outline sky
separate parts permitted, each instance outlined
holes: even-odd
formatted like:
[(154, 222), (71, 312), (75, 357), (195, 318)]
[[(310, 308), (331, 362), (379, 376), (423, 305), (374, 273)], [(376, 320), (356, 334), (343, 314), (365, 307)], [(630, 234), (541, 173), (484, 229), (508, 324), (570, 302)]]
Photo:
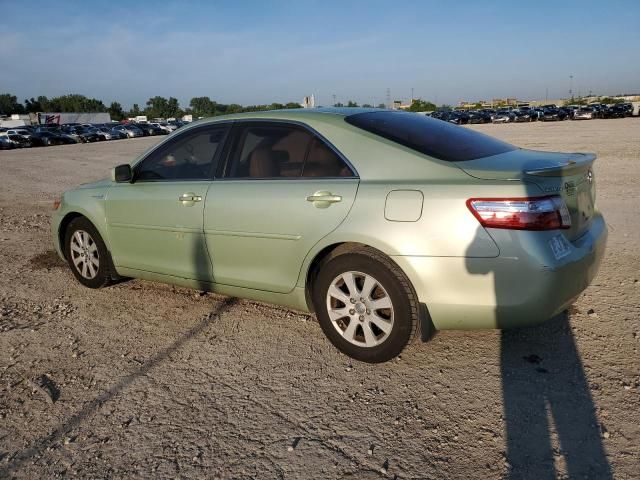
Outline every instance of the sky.
[(259, 104), (300, 100), (313, 93), (321, 106), (349, 100), (370, 104), (386, 103), (388, 88), (391, 99), (408, 101), (412, 96), (440, 104), (509, 97), (528, 100), (567, 97), (571, 86), (574, 94), (640, 93), (640, 0), (432, 1), (324, 0), (134, 1), (30, 1), (0, 0), (0, 93), (12, 93), (20, 99), (78, 93), (103, 100), (107, 104), (117, 100), (127, 108), (156, 95), (177, 97), (184, 108), (194, 96), (207, 96), (221, 103)]

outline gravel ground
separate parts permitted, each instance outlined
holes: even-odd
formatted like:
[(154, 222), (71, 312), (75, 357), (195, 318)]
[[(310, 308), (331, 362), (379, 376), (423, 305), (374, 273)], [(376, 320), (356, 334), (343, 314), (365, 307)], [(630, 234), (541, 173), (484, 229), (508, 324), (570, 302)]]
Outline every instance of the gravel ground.
[(82, 288), (52, 250), (48, 216), (53, 197), (66, 188), (107, 175), (109, 169), (156, 143), (156, 138), (0, 152), (0, 478), (49, 478), (75, 476), (98, 478), (451, 478), (638, 478), (640, 459), (640, 253), (640, 187), (640, 118), (576, 122), (472, 126), (526, 148), (597, 152), (598, 203), (611, 229), (608, 250), (601, 272), (568, 314), (539, 327), (514, 331), (441, 332), (429, 343), (410, 346), (399, 359), (379, 366), (352, 362), (328, 344), (313, 316), (262, 304), (135, 280), (97, 291)]

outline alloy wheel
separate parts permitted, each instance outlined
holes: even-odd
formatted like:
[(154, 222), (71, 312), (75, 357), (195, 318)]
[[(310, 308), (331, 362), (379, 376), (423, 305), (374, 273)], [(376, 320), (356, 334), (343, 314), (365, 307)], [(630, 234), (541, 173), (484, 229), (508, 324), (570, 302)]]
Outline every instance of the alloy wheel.
[(83, 277), (90, 280), (96, 277), (98, 273), (100, 259), (97, 246), (90, 234), (83, 230), (76, 230), (72, 236), (70, 242), (70, 249), (72, 262), (79, 274)]
[(389, 336), (393, 328), (394, 318), (394, 308), (390, 297), (382, 285), (371, 275), (354, 271), (348, 271), (336, 277), (331, 283), (327, 292), (326, 299), (327, 311), (333, 326), (344, 339), (353, 344), (362, 347), (374, 347), (384, 342)]

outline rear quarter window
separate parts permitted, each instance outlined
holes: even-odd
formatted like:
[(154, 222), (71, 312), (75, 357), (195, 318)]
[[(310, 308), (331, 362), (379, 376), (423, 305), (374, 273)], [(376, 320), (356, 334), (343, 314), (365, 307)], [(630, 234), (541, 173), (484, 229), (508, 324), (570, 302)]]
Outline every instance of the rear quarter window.
[(405, 112), (382, 111), (355, 114), (346, 117), (345, 121), (350, 124), (376, 135), (380, 136), (424, 154), (445, 161), (465, 161), (499, 154), (518, 149), (515, 146), (464, 127), (457, 126), (442, 120), (434, 119), (423, 115)]

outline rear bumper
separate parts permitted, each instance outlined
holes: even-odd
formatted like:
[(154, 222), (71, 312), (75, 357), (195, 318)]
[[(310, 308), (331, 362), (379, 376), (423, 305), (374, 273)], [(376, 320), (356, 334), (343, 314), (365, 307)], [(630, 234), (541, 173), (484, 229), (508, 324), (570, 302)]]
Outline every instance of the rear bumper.
[(597, 213), (589, 230), (571, 244), (571, 253), (560, 260), (556, 260), (548, 243), (559, 231), (539, 232), (504, 230), (488, 230), (495, 240), (501, 251), (499, 256), (494, 258), (426, 257), (397, 256), (392, 257), (407, 274), (415, 287), (419, 300), (426, 304), (434, 326), (438, 329), (462, 329), (507, 328), (540, 324), (568, 308), (586, 288), (596, 275), (605, 252), (607, 233), (606, 225), (601, 215)]

